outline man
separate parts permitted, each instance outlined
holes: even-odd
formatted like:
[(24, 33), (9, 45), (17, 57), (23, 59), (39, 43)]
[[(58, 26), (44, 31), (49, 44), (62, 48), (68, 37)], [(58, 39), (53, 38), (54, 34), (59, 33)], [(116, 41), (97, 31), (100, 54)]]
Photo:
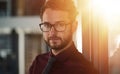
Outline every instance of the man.
[(49, 46), (51, 48), (49, 52), (41, 55), (38, 55), (34, 61), (31, 67), (30, 68), (29, 73), (32, 74), (97, 74), (97, 73), (90, 63), (84, 58), (82, 54), (78, 52), (76, 48), (72, 39), (73, 33), (75, 32), (77, 25), (76, 17), (77, 15), (77, 11), (72, 0), (48, 0), (45, 4), (43, 8), (41, 13), (41, 17), (42, 23), (40, 25), (40, 29), (41, 29), (43, 33), (43, 37), (45, 41)]

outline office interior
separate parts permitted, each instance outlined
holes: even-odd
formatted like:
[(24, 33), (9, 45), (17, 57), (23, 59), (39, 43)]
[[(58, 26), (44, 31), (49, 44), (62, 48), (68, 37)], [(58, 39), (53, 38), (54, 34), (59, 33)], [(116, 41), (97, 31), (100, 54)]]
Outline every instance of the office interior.
[[(28, 74), (28, 71), (30, 66), (36, 55), (45, 53), (49, 51), (49, 47), (46, 44), (43, 39), (41, 30), (39, 28), (39, 23), (41, 22), (39, 14), (40, 10), (40, 8), (44, 3), (44, 2), (48, 0), (0, 0), (0, 74)], [(87, 60), (91, 61), (94, 66), (100, 73), (101, 74), (120, 74), (120, 62), (119, 64), (120, 58), (120, 28), (119, 30), (120, 24), (120, 19), (119, 21), (120, 15), (120, 1), (118, 0), (72, 0), (74, 1), (79, 12), (77, 19), (78, 21), (78, 27), (73, 39), (78, 50), (80, 52), (84, 55)]]

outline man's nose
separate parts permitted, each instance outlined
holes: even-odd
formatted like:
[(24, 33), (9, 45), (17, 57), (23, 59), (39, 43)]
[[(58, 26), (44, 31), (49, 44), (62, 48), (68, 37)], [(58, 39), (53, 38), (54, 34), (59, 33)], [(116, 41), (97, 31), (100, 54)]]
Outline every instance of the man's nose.
[(56, 31), (54, 27), (52, 26), (50, 30), (50, 35), (55, 35), (56, 33)]

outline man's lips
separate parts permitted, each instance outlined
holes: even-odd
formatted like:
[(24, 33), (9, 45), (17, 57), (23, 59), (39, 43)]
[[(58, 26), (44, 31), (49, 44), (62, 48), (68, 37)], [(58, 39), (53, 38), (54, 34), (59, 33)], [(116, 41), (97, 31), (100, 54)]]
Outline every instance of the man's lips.
[(50, 37), (49, 40), (61, 40), (61, 38), (57, 37)]

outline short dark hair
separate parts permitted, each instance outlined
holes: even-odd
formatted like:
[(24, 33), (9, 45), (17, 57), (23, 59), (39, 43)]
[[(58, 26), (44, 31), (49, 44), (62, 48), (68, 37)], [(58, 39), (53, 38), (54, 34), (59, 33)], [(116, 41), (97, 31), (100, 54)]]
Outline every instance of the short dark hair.
[(76, 17), (78, 13), (73, 1), (71, 0), (47, 0), (43, 6), (40, 12), (40, 17), (42, 20), (44, 12), (47, 8), (50, 8), (56, 10), (60, 10), (67, 11), (69, 13), (70, 17), (71, 21), (72, 20), (76, 19)]

